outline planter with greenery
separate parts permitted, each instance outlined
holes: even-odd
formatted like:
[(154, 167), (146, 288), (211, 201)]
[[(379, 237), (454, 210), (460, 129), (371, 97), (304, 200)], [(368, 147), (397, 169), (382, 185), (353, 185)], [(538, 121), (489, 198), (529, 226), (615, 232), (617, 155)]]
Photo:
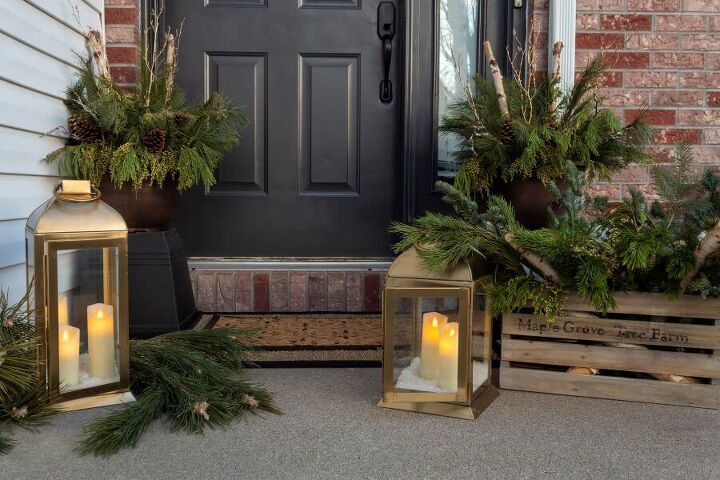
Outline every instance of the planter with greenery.
[(92, 30), (88, 35), (88, 44), (93, 54), (91, 58), (83, 59), (77, 82), (68, 89), (65, 103), (70, 114), (68, 122), (70, 138), (67, 145), (48, 156), (47, 161), (58, 161), (60, 174), (67, 177), (89, 179), (100, 187), (105, 201), (120, 211), (131, 229), (147, 228), (166, 229), (174, 216), (178, 193), (200, 184), (210, 187), (215, 181), (215, 171), (224, 153), (238, 143), (240, 130), (246, 123), (238, 108), (215, 92), (201, 105), (189, 105), (183, 94), (174, 85), (179, 35), (167, 32), (159, 42), (159, 21), (155, 15), (149, 33), (155, 40), (141, 49), (138, 85), (132, 89), (120, 88), (111, 78), (102, 34)]
[(555, 47), (556, 71), (548, 78), (540, 78), (534, 70), (535, 61), (533, 49), (523, 50), (513, 65), (513, 75), (509, 78), (502, 77), (489, 42), (485, 42), (485, 54), (489, 61), (492, 82), (478, 75), (473, 86), (465, 85), (464, 100), (450, 107), (449, 114), (442, 119), (440, 131), (460, 139), (460, 147), (455, 156), (461, 167), (453, 185), (464, 194), (482, 196), (497, 192), (515, 207), (520, 223), (530, 226), (542, 226), (546, 220), (547, 205), (552, 199), (545, 186), (564, 179), (566, 162), (571, 161), (586, 173), (588, 177), (609, 180), (613, 173), (634, 162), (645, 162), (648, 158), (643, 149), (651, 138), (651, 130), (639, 119), (625, 125), (611, 110), (601, 107), (602, 98), (596, 94), (595, 88), (604, 71), (602, 60), (598, 57), (591, 61), (571, 90), (563, 91), (559, 76), (559, 58), (562, 44)]

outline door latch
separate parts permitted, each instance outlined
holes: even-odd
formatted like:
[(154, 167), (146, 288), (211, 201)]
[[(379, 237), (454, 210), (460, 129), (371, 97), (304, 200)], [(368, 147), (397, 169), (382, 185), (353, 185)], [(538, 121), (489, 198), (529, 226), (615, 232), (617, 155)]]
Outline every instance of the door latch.
[(392, 84), (389, 78), (392, 55), (392, 40), (395, 34), (395, 5), (389, 1), (381, 1), (378, 7), (378, 13), (377, 28), (379, 37), (382, 42), (382, 48), (384, 72), (384, 77), (380, 84), (380, 100), (384, 103), (388, 103), (392, 101), (393, 94), (392, 91)]

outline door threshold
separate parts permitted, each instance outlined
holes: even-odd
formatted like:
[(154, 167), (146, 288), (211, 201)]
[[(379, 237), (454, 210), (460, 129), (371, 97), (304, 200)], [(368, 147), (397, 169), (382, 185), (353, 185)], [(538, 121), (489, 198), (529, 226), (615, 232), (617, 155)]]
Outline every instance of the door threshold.
[(331, 270), (354, 271), (387, 271), (393, 259), (388, 257), (368, 258), (354, 258), (336, 257), (332, 258), (300, 257), (190, 257), (188, 261), (189, 268), (197, 270), (241, 270), (256, 271), (279, 270)]

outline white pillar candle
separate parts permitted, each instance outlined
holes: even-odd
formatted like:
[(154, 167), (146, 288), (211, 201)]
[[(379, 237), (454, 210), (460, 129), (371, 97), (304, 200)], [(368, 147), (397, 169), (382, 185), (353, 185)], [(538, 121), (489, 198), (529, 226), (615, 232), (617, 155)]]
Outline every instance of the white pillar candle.
[(441, 327), (439, 339), (438, 351), (439, 355), (439, 379), (438, 384), (443, 390), (452, 391), (457, 391), (458, 363), (459, 331), (459, 324), (456, 322), (449, 322)]
[(115, 352), (113, 307), (107, 304), (97, 303), (87, 307), (88, 354), (88, 372), (91, 377), (108, 379), (115, 376)]
[(421, 350), (420, 377), (430, 380), (436, 380), (439, 374), (438, 351), (438, 341), (441, 327), (447, 323), (447, 316), (441, 314), (436, 312), (423, 313)]
[(78, 328), (66, 325), (59, 325), (59, 344), (58, 348), (59, 364), (59, 381), (61, 386), (73, 386), (79, 384), (79, 355), (80, 329)]
[(63, 294), (58, 294), (58, 326), (69, 325), (69, 315), (68, 300), (67, 295)]

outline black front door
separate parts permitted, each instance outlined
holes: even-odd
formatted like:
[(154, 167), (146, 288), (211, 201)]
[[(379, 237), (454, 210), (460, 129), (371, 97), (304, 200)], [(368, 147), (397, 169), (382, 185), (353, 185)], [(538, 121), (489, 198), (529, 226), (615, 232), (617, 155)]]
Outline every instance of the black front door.
[[(227, 155), (217, 174), (217, 184), (208, 189), (198, 188), (182, 196), (177, 223), (190, 256), (376, 257), (389, 255), (390, 236), (385, 232), (388, 224), (400, 215), (400, 162), (402, 93), (400, 7), (395, 1), (395, 34), (387, 53), (378, 32), (378, 0), (168, 0), (165, 22), (172, 27), (184, 22), (180, 50), (178, 82), (191, 100), (199, 100), (216, 90), (240, 103), (249, 122), (238, 147)], [(381, 99), (380, 85), (384, 75), (384, 54), (390, 53), (390, 80), (393, 86), (393, 100)]]

